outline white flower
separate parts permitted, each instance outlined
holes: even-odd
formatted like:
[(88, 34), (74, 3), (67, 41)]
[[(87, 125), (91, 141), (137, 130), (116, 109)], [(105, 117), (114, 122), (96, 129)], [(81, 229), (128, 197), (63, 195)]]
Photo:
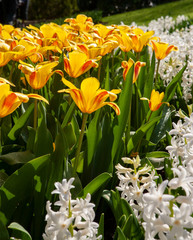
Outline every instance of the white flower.
[(176, 189), (180, 187), (182, 187), (186, 193), (187, 197), (192, 191), (192, 187), (191, 183), (193, 183), (193, 177), (189, 177), (187, 171), (183, 166), (179, 166), (178, 168), (174, 168), (172, 169), (175, 175), (176, 173), (178, 177), (171, 179), (168, 185), (169, 185), (171, 189)]

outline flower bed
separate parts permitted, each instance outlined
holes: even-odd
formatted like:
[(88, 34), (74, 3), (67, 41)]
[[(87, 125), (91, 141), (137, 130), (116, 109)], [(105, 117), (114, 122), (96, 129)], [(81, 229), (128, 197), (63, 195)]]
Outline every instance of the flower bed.
[(7, 25), (0, 25), (0, 115), (1, 119), (0, 190), (0, 231), (4, 239), (43, 239), (47, 240), (70, 239), (187, 239), (193, 239), (192, 212), (192, 186), (193, 181), (192, 158), (192, 82), (193, 76), (192, 27), (184, 16), (179, 16), (175, 21), (169, 17), (154, 20), (146, 27), (133, 23), (129, 26), (123, 24), (108, 26), (93, 23), (92, 18), (79, 14), (76, 18), (66, 19), (63, 25), (51, 23), (44, 24), (38, 28), (31, 25), (23, 29)]

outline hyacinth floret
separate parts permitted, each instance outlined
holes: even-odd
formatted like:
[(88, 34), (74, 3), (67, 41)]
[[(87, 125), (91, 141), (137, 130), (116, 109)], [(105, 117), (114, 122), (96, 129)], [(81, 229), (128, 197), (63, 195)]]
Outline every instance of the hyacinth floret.
[(66, 178), (62, 180), (62, 183), (58, 182), (54, 183), (56, 188), (51, 194), (59, 194), (59, 200), (54, 205), (59, 207), (58, 211), (53, 211), (51, 208), (51, 204), (49, 200), (46, 205), (47, 214), (45, 218), (47, 223), (45, 228), (45, 232), (43, 235), (43, 240), (58, 240), (62, 239), (73, 240), (82, 240), (86, 239), (93, 240), (101, 239), (101, 236), (97, 236), (98, 234), (98, 227), (99, 227), (98, 223), (94, 222), (95, 214), (94, 209), (95, 205), (91, 201), (91, 195), (88, 193), (85, 199), (79, 198), (73, 199), (70, 191), (75, 187), (72, 184), (75, 178), (70, 178), (67, 182)]

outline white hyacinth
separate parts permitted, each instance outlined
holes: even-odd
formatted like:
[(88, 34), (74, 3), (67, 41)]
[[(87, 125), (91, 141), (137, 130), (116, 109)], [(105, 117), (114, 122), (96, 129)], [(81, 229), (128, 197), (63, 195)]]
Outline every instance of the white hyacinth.
[(72, 199), (70, 190), (75, 187), (72, 184), (75, 178), (70, 178), (67, 182), (66, 178), (62, 180), (62, 183), (58, 182), (54, 183), (56, 188), (51, 194), (59, 194), (59, 201), (55, 202), (54, 206), (59, 206), (58, 212), (51, 209), (51, 204), (48, 200), (46, 207), (47, 213), (45, 220), (48, 222), (45, 228), (45, 232), (43, 235), (43, 240), (60, 240), (64, 239), (69, 240), (87, 240), (85, 239), (94, 240), (101, 239), (103, 236), (97, 236), (98, 232), (98, 223), (94, 222), (95, 214), (93, 208), (96, 206), (90, 202), (92, 196), (88, 193), (85, 199), (80, 198)]
[(173, 178), (169, 180), (165, 180), (161, 183), (157, 185), (155, 181), (155, 172), (151, 170), (151, 168), (146, 165), (142, 168), (139, 157), (131, 159), (127, 158), (123, 158), (124, 163), (129, 163), (131, 167), (123, 167), (120, 163), (116, 167), (118, 177), (120, 181), (117, 188), (121, 193), (121, 197), (127, 200), (145, 231), (145, 240), (152, 240), (156, 239), (165, 240), (171, 240), (175, 239), (184, 240), (189, 240), (193, 239), (193, 159), (193, 113), (188, 117), (184, 115), (179, 111), (178, 116), (184, 117), (176, 123), (173, 123), (173, 128), (169, 133), (172, 137), (170, 146), (166, 147), (170, 155), (170, 159), (172, 167), (171, 170), (173, 173)]

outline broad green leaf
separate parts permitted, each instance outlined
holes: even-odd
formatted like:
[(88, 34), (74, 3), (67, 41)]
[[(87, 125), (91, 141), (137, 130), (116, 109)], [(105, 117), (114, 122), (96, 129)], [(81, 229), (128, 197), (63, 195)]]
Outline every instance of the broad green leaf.
[(57, 133), (55, 141), (55, 149), (53, 153), (51, 155), (51, 159), (49, 167), (50, 174), (47, 189), (47, 198), (50, 199), (51, 199), (51, 192), (53, 191), (54, 187), (54, 183), (58, 181), (61, 181), (64, 173), (67, 169), (67, 161), (66, 161), (68, 153), (69, 148), (68, 147), (68, 143), (63, 130), (59, 122), (57, 122), (58, 133)]
[(120, 145), (120, 142), (122, 138), (127, 124), (129, 120), (129, 118), (131, 107), (132, 92), (133, 78), (133, 66), (129, 71), (127, 75), (124, 88), (121, 93), (119, 99), (118, 103), (121, 112), (119, 116), (115, 117), (113, 124), (114, 128), (113, 129), (113, 134), (114, 136), (112, 150), (112, 159), (114, 160), (115, 157), (117, 152)]
[(11, 233), (11, 237), (20, 238), (18, 239), (27, 240), (32, 240), (32, 239), (29, 233), (19, 224), (15, 222), (13, 222), (7, 227), (12, 230)]
[(0, 172), (0, 188), (2, 186), (8, 177), (8, 175), (4, 172)]
[(40, 101), (39, 105), (40, 113), (41, 114), (38, 119), (38, 127), (36, 131), (36, 133), (34, 145), (34, 153), (36, 157), (50, 153), (52, 153), (53, 149), (53, 141), (52, 136), (50, 132), (47, 127), (46, 116), (46, 110), (42, 103)]
[(89, 126), (86, 133), (87, 139), (87, 163), (85, 164), (85, 168), (88, 169), (93, 159), (96, 152), (97, 147), (102, 136), (102, 129), (99, 123), (100, 110), (96, 111), (93, 118), (89, 124)]
[[(113, 138), (112, 121), (112, 116), (107, 112), (106, 112), (103, 118), (103, 120), (101, 124), (102, 130), (101, 134), (102, 134), (100, 141), (96, 147), (97, 147), (95, 150), (93, 159), (89, 169), (90, 170), (92, 174), (92, 178), (93, 178), (104, 172), (107, 172), (112, 173), (113, 171), (113, 159), (111, 155), (112, 146), (113, 142)], [(100, 132), (94, 137), (100, 137)], [(95, 138), (94, 140), (97, 144), (98, 139)]]
[(0, 155), (0, 160), (2, 160), (8, 164), (10, 165), (21, 164), (22, 164), (26, 163), (31, 160), (35, 157), (33, 153), (28, 150), (27, 151), (21, 152), (14, 152), (2, 155)]
[[(1, 220), (1, 216), (0, 217), (0, 239), (3, 240), (10, 240), (9, 234), (6, 227)], [(1, 214), (1, 211), (0, 213)]]
[(172, 123), (171, 116), (174, 111), (172, 113), (171, 109), (166, 106), (163, 108), (162, 117), (159, 122), (154, 129), (154, 130), (151, 137), (151, 141), (156, 144), (161, 140), (164, 135), (165, 135), (166, 131), (170, 131), (172, 127)]
[(128, 153), (129, 153), (135, 148), (136, 151), (138, 151), (138, 147), (140, 143), (140, 142), (144, 136), (147, 131), (158, 121), (161, 119), (161, 116), (159, 116), (142, 125), (130, 139), (128, 143), (127, 148)]
[(33, 111), (34, 107), (34, 103), (32, 103), (27, 109), (25, 113), (19, 118), (11, 130), (8, 134), (8, 138), (13, 141), (15, 141), (18, 137), (20, 134), (22, 130), (26, 125), (29, 118)]
[(180, 82), (183, 74), (187, 66), (186, 64), (177, 74), (172, 80), (166, 88), (165, 94), (163, 100), (163, 102), (169, 102), (173, 97), (176, 91), (177, 85), (178, 87), (178, 82)]
[(33, 189), (33, 184), (34, 176), (39, 173), (42, 169), (46, 167), (50, 159), (50, 155), (45, 155), (38, 158), (32, 160), (13, 173), (12, 175), (8, 177), (4, 184), (1, 186), (0, 191), (0, 211), (2, 211), (5, 215), (7, 219), (7, 221), (11, 218), (15, 210), (21, 201), (29, 197)]
[(101, 188), (105, 186), (112, 176), (111, 175), (111, 174), (104, 172), (106, 173), (103, 173), (99, 175), (95, 178), (85, 187), (84, 188), (78, 195), (78, 197), (80, 197), (85, 198), (87, 194), (88, 193), (93, 194)]

